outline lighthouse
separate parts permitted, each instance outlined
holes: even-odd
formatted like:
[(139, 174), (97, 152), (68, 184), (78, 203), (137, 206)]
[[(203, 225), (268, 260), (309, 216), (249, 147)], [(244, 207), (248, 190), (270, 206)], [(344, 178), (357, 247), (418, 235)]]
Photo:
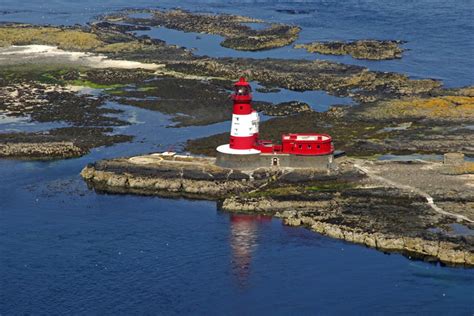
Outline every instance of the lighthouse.
[(261, 153), (257, 148), (258, 136), (259, 114), (252, 108), (251, 101), (252, 103), (251, 86), (242, 76), (239, 81), (234, 84), (234, 92), (232, 95), (233, 105), (232, 120), (229, 144), (219, 146), (217, 149), (218, 152), (226, 154), (241, 155), (253, 155)]
[(280, 143), (275, 144), (271, 141), (259, 139), (259, 115), (252, 107), (251, 85), (242, 77), (234, 85), (234, 91), (231, 96), (233, 103), (232, 119), (229, 143), (217, 147), (216, 164), (221, 167), (245, 170), (263, 168), (295, 168), (314, 169), (328, 171), (333, 168), (334, 148), (331, 136), (326, 134), (310, 133), (293, 133), (283, 134)]

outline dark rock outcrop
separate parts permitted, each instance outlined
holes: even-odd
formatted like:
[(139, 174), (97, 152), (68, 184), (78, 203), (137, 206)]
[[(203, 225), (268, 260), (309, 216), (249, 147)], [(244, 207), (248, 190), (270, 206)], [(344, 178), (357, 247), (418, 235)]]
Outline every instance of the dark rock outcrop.
[(402, 58), (403, 49), (399, 46), (405, 42), (392, 40), (357, 40), (359, 41), (343, 42), (338, 41), (332, 42), (315, 42), (307, 44), (303, 44), (295, 45), (295, 48), (301, 48), (306, 50), (311, 53), (316, 53), (334, 55), (350, 55), (355, 58), (359, 59), (380, 60)]

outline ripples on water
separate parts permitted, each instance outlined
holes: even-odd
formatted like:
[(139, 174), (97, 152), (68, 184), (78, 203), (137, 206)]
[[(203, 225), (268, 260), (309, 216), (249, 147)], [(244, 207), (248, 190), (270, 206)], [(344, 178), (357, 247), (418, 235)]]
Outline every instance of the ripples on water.
[[(170, 118), (159, 113), (110, 103), (126, 110), (122, 116), (138, 124), (121, 128), (119, 132), (137, 135), (137, 142), (96, 149), (86, 157), (61, 161), (39, 162), (0, 160), (0, 314), (243, 314), (306, 314), (361, 313), (374, 314), (417, 313), (472, 314), (474, 283), (471, 270), (447, 268), (409, 260), (399, 255), (386, 255), (377, 251), (327, 238), (303, 229), (282, 226), (279, 220), (263, 217), (232, 215), (219, 212), (215, 202), (99, 194), (89, 191), (78, 175), (84, 165), (95, 160), (161, 150), (176, 146), (193, 137), (200, 137), (228, 130), (228, 122), (203, 127), (167, 128)], [(371, 38), (404, 39), (409, 50), (402, 60), (378, 62), (357, 61), (347, 57), (323, 57), (327, 59), (366, 65), (374, 69), (404, 72), (417, 77), (434, 77), (442, 79), (450, 86), (472, 85), (472, 22), (469, 16), (472, 1), (412, 1), (404, 3), (373, 1), (258, 2), (182, 1), (179, 6), (192, 10), (235, 13), (300, 25), (304, 28), (299, 41)], [(64, 24), (85, 23), (98, 14), (129, 7), (130, 1), (22, 1), (20, 11), (18, 1), (4, 0), (0, 3), (0, 21)], [(156, 2), (139, 0), (133, 3), (134, 8), (156, 6)], [(295, 58), (316, 58), (301, 51), (294, 51)], [(177, 2), (167, 1), (158, 3), (164, 7), (175, 7)], [(286, 10), (297, 10), (303, 14), (288, 14)], [(274, 54), (288, 54), (289, 47)]]

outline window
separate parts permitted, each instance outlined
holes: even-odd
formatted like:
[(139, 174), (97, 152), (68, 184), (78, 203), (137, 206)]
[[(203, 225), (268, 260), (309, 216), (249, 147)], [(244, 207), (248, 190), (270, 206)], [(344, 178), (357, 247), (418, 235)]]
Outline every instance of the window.
[(320, 149), (320, 145), (317, 145), (317, 149)]
[(311, 149), (313, 147), (311, 145), (307, 145), (307, 149)]
[(302, 145), (299, 145), (298, 148), (301, 149), (302, 149)]
[(251, 91), (251, 87), (247, 86), (239, 86), (235, 88), (235, 94), (241, 96), (245, 95), (249, 95), (250, 91)]

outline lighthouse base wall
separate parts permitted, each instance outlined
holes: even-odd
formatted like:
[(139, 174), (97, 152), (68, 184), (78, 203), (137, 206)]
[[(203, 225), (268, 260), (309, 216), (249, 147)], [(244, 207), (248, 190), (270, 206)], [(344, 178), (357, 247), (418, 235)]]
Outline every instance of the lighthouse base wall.
[(256, 169), (261, 167), (260, 158), (260, 153), (255, 154), (241, 155), (230, 154), (219, 152), (217, 152), (216, 161), (216, 165), (224, 168), (239, 169), (243, 170), (248, 169)]
[(226, 168), (244, 170), (248, 170), (260, 168), (291, 168), (312, 169), (324, 171), (331, 170), (334, 166), (334, 158), (332, 154), (328, 155), (310, 156), (283, 154), (263, 154), (241, 155), (235, 155), (218, 152), (216, 159), (216, 165)]

